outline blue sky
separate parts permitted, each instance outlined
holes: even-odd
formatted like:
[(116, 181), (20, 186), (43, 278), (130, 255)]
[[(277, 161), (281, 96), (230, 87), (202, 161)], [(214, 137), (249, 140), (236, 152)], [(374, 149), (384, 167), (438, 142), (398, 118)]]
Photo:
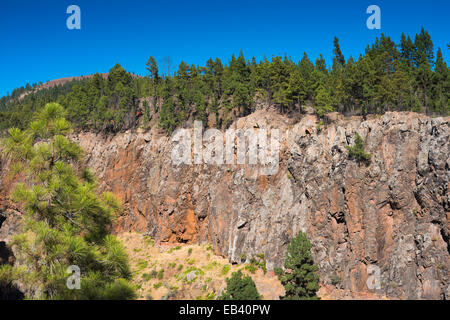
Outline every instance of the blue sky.
[[(436, 48), (441, 46), (446, 62), (450, 62), (450, 52), (446, 45), (450, 40), (450, 0), (349, 0), (335, 1), (317, 0), (313, 1), (293, 0), (244, 0), (208, 1), (186, 0), (182, 1), (160, 0), (34, 0), (1, 0), (0, 5), (0, 37), (2, 44), (0, 51), (0, 97), (13, 89), (29, 83), (107, 71), (117, 62), (129, 71), (145, 75), (145, 63), (150, 53), (159, 61), (165, 56), (170, 56), (175, 66), (182, 60), (202, 66), (209, 57), (219, 57), (226, 63), (233, 53), (238, 54), (241, 48), (248, 60), (254, 55), (259, 61), (265, 54), (269, 57), (286, 53), (296, 61), (302, 57), (304, 50), (313, 60), (322, 52), (327, 62), (331, 61), (333, 36), (338, 36), (345, 57), (357, 57), (382, 32), (398, 42), (402, 32), (414, 36), (422, 26), (430, 32)], [(369, 30), (366, 26), (366, 8), (374, 3), (381, 8), (381, 30)], [(81, 8), (81, 30), (68, 30), (66, 26), (67, 7), (74, 4)]]

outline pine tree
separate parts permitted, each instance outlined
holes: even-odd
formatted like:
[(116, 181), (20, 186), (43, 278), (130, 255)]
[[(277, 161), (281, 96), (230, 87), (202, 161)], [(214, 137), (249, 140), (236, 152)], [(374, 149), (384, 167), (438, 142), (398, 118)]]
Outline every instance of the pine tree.
[(233, 273), (231, 278), (226, 279), (227, 286), (226, 288), (220, 297), (218, 297), (218, 300), (260, 300), (261, 298), (257, 290), (256, 286), (254, 282), (250, 276), (243, 276), (241, 270)]
[(319, 277), (317, 273), (318, 268), (314, 263), (311, 253), (312, 246), (306, 236), (303, 232), (299, 232), (297, 236), (292, 239), (287, 248), (284, 266), (285, 270), (277, 269), (275, 270), (281, 282), (285, 289), (285, 296), (280, 298), (286, 300), (314, 300), (318, 299), (316, 294), (319, 288)]
[(319, 116), (322, 116), (327, 113), (330, 112), (334, 111), (334, 109), (332, 105), (332, 100), (328, 92), (323, 85), (320, 85), (316, 91), (316, 95), (314, 107), (316, 111)]
[(433, 95), (435, 99), (435, 110), (443, 114), (447, 114), (450, 110), (450, 72), (447, 65), (443, 59), (442, 52), (439, 47), (436, 56), (435, 70), (433, 76)]
[(345, 65), (345, 59), (340, 48), (339, 41), (337, 37), (335, 35), (333, 43), (334, 47), (333, 51), (334, 57), (334, 62), (341, 66), (341, 67)]
[(365, 152), (364, 149), (364, 144), (362, 139), (358, 132), (357, 133), (356, 131), (354, 140), (355, 140), (354, 146), (346, 146), (348, 151), (349, 151), (349, 157), (358, 161), (365, 162), (366, 162), (370, 161), (371, 157), (371, 155)]
[(125, 69), (124, 70), (120, 64), (116, 64), (109, 72), (107, 81), (110, 92), (113, 92), (116, 86), (119, 82), (124, 86), (129, 86), (132, 81), (132, 77)]
[(287, 92), (289, 77), (289, 69), (287, 65), (283, 62), (280, 56), (278, 56), (273, 58), (270, 67), (270, 82), (272, 86), (273, 96), (273, 101), (280, 106), (280, 110), (282, 111), (284, 106), (290, 103), (287, 96)]
[(302, 105), (306, 100), (307, 95), (306, 88), (306, 84), (304, 80), (301, 76), (299, 70), (296, 68), (290, 75), (287, 90), (287, 97), (289, 102), (298, 103), (300, 110)]
[(154, 81), (157, 81), (159, 76), (158, 73), (158, 68), (157, 63), (153, 56), (150, 56), (146, 64), (146, 68), (149, 72), (151, 77)]
[(416, 49), (415, 51), (414, 60), (416, 67), (416, 77), (423, 99), (421, 99), (421, 103), (425, 108), (425, 112), (428, 113), (430, 105), (430, 94), (432, 78), (432, 68), (434, 64), (433, 43), (429, 34), (429, 33), (422, 28), (421, 33), (416, 35), (414, 44)]
[(179, 67), (177, 73), (177, 77), (179, 77), (181, 79), (186, 81), (189, 80), (190, 76), (190, 69), (188, 65), (183, 61), (181, 61), (179, 65)]
[[(92, 173), (81, 164), (82, 150), (76, 143), (70, 141), (67, 136), (71, 131), (71, 125), (65, 118), (65, 111), (58, 103), (50, 103), (37, 113), (26, 132), (16, 128), (9, 129), (7, 138), (2, 141), (4, 155), (11, 159), (11, 174), (25, 173), (26, 182), (17, 184), (11, 194), (12, 199), (23, 206), (24, 218), (23, 233), (14, 237), (12, 244), (17, 250), (17, 261), (21, 264), (15, 270), (21, 273), (21, 281), (27, 288), (30, 298), (53, 299), (135, 299), (135, 291), (128, 282), (131, 276), (126, 254), (120, 242), (110, 234), (109, 227), (119, 208), (118, 200), (109, 193), (98, 194), (95, 180)], [(81, 273), (81, 289), (71, 290), (65, 285), (70, 274), (66, 270), (72, 265), (79, 266)]]
[(317, 70), (321, 71), (319, 72), (327, 73), (327, 68), (325, 59), (324, 59), (322, 54), (320, 54), (320, 55), (316, 60), (315, 66)]
[(406, 39), (406, 37), (404, 33), (402, 33), (401, 37), (400, 48), (401, 56), (404, 60), (407, 63), (408, 67), (412, 67), (413, 64), (414, 54), (415, 49), (414, 44), (411, 39), (409, 35)]
[(315, 86), (316, 84), (313, 77), (314, 67), (313, 63), (310, 60), (308, 56), (305, 52), (302, 58), (299, 63), (298, 67), (300, 74), (301, 78), (305, 81), (306, 99), (311, 100), (315, 95)]

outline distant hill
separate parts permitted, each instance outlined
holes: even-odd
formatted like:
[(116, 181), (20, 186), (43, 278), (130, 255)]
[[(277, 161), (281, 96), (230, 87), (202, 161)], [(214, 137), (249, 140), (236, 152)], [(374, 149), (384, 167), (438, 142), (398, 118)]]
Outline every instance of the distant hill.
[[(90, 74), (92, 75), (86, 75), (71, 77), (62, 78), (49, 81), (42, 84), (31, 90), (27, 91), (20, 95), (19, 99), (23, 99), (27, 94), (33, 93), (42, 89), (46, 89), (61, 85), (63, 85), (69, 82), (76, 81), (80, 81), (92, 78), (95, 74)], [(100, 73), (100, 75), (105, 79), (109, 78), (108, 77), (109, 73)], [(142, 76), (131, 74), (134, 78), (138, 78)]]
[[(50, 88), (58, 85), (62, 85), (68, 82), (75, 81), (80, 81), (86, 79), (93, 78), (94, 74), (91, 75), (71, 77), (62, 78), (49, 81), (37, 87), (38, 90), (44, 88)], [(100, 75), (105, 79), (107, 78), (109, 73), (101, 73)]]

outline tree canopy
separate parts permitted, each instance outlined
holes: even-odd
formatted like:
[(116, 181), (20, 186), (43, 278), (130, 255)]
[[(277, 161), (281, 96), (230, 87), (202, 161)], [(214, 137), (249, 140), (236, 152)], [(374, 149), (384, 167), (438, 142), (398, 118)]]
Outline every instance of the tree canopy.
[(225, 129), (235, 118), (254, 112), (258, 100), (276, 107), (283, 113), (303, 112), (307, 106), (314, 108), (319, 116), (331, 111), (354, 115), (381, 114), (387, 111), (413, 111), (434, 114), (448, 115), (450, 111), (450, 68), (444, 60), (440, 47), (435, 50), (430, 34), (423, 29), (413, 37), (402, 34), (399, 43), (395, 43), (391, 38), (383, 34), (358, 57), (345, 57), (339, 39), (335, 37), (332, 45), (333, 61), (332, 66), (327, 66), (322, 54), (313, 63), (306, 52), (297, 64), (288, 55), (272, 57), (270, 61), (265, 57), (258, 63), (254, 57), (246, 59), (242, 50), (237, 57), (233, 54), (228, 63), (224, 63), (218, 58), (209, 58), (204, 67), (181, 61), (176, 72), (171, 73), (170, 59), (166, 58), (163, 66), (159, 66), (155, 58), (151, 55), (145, 64), (149, 77), (138, 77), (127, 72), (118, 64), (114, 66), (106, 77), (97, 74), (91, 77), (48, 88), (35, 84), (16, 89), (10, 94), (0, 99), (0, 130), (12, 127), (25, 128), (31, 121), (32, 114), (50, 102), (58, 102), (66, 107), (68, 118), (77, 129), (91, 130), (112, 133), (142, 126), (157, 126), (169, 133), (188, 121), (201, 120), (207, 125)]

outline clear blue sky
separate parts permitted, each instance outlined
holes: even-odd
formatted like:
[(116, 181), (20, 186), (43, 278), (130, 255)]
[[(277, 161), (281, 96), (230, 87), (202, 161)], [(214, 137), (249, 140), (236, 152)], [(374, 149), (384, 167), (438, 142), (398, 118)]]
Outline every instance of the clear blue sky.
[[(181, 1), (161, 0), (33, 0), (1, 0), (0, 5), (0, 37), (2, 44), (0, 48), (0, 97), (17, 87), (30, 83), (71, 76), (87, 75), (97, 72), (106, 72), (117, 62), (129, 71), (144, 75), (147, 58), (151, 54), (158, 60), (169, 55), (177, 66), (181, 59), (202, 66), (209, 57), (219, 57), (226, 63), (233, 53), (238, 54), (241, 48), (248, 60), (254, 55), (259, 61), (265, 54), (269, 57), (286, 53), (296, 61), (300, 58), (305, 50), (313, 60), (322, 52), (329, 63), (331, 59), (333, 36), (338, 36), (345, 57), (356, 57), (383, 32), (398, 43), (402, 31), (412, 36), (423, 26), (430, 32), (435, 45), (442, 48), (445, 60), (449, 63), (450, 53), (446, 45), (450, 40), (450, 0), (347, 0), (337, 1), (317, 0), (313, 1), (293, 0), (240, 0), (208, 1), (186, 0)], [(366, 28), (366, 7), (376, 3), (381, 9), (381, 30), (370, 30)], [(81, 30), (68, 30), (66, 26), (67, 6), (75, 4), (81, 8)]]

